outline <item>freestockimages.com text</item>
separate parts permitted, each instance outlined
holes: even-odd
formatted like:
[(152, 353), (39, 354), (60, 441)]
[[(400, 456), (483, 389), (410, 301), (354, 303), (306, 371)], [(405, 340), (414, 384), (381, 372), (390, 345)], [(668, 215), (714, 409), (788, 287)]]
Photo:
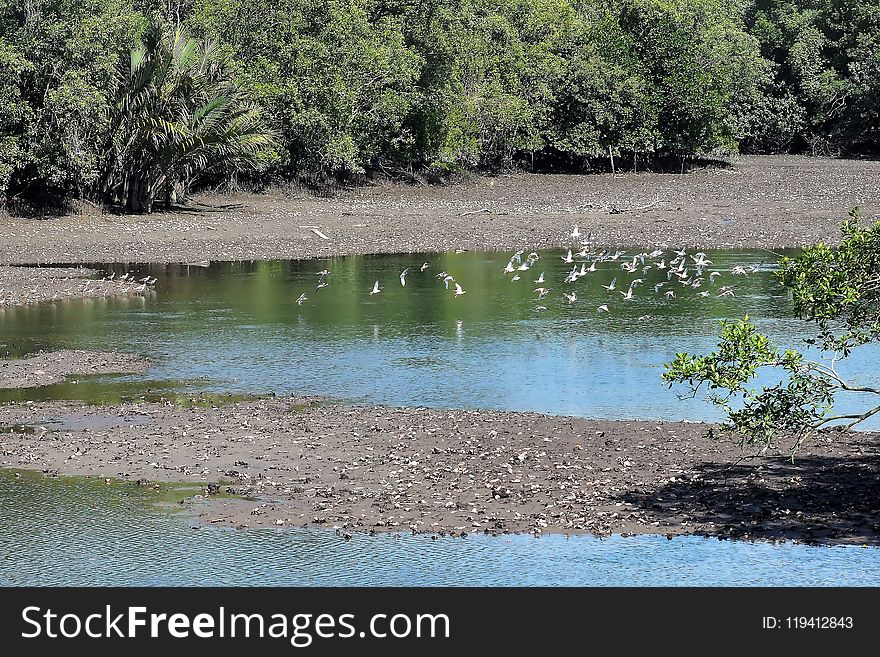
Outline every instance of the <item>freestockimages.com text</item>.
[(60, 614), (37, 606), (26, 606), (21, 612), (25, 627), (20, 636), (27, 639), (41, 637), (69, 639), (84, 637), (96, 639), (119, 638), (131, 639), (169, 637), (178, 639), (261, 638), (287, 639), (293, 647), (309, 647), (315, 639), (380, 638), (450, 638), (450, 618), (445, 614), (373, 614), (364, 624), (357, 622), (356, 614), (300, 613), (295, 614), (231, 613), (221, 606), (215, 613), (200, 613), (192, 615), (184, 613), (149, 613), (145, 606), (132, 606), (114, 611), (108, 604), (102, 611), (85, 615), (73, 613)]

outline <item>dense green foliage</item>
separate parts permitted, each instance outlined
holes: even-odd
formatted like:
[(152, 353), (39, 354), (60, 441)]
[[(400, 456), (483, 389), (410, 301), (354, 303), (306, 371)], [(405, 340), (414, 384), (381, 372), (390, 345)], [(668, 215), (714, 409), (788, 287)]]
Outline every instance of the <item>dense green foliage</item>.
[(754, 0), (746, 15), (749, 32), (760, 42), (762, 56), (772, 63), (772, 80), (748, 121), (749, 125), (744, 131), (744, 147), (772, 152), (782, 149), (793, 148), (819, 154), (878, 153), (880, 149), (880, 0)]
[(101, 196), (125, 203), (129, 210), (150, 212), (157, 197), (169, 204), (179, 195), (186, 192), (195, 181), (209, 176), (247, 170), (261, 170), (272, 158), (275, 139), (265, 125), (260, 111), (227, 75), (227, 58), (219, 54), (213, 46), (204, 47), (178, 29), (174, 30), (160, 24), (150, 26), (127, 58), (122, 60), (113, 92), (107, 139), (101, 150), (105, 160), (99, 180)]
[[(694, 395), (704, 386), (708, 391), (708, 400), (720, 407), (729, 417), (724, 429), (737, 432), (745, 443), (769, 447), (778, 436), (791, 436), (793, 451), (819, 428), (836, 422), (851, 427), (880, 412), (880, 405), (870, 406), (862, 412), (838, 415), (832, 413), (835, 394), (845, 391), (876, 400), (880, 389), (851, 384), (838, 373), (837, 364), (851, 355), (854, 348), (880, 340), (880, 222), (870, 226), (862, 225), (858, 212), (853, 211), (853, 220), (843, 223), (843, 243), (838, 249), (820, 245), (805, 249), (798, 257), (781, 261), (780, 282), (792, 293), (796, 315), (816, 325), (816, 337), (806, 341), (828, 356), (827, 362), (812, 361), (796, 350), (781, 351), (746, 318), (741, 321), (723, 323), (718, 350), (708, 355), (679, 354), (667, 367), (663, 379), (670, 384), (685, 384)], [(780, 370), (784, 375), (784, 381), (756, 390), (749, 387), (758, 375), (767, 368)]]
[[(274, 0), (0, 0), (0, 196), (45, 194), (125, 201), (138, 208), (119, 172), (130, 166), (143, 143), (120, 146), (119, 126), (137, 131), (120, 103), (126, 89), (119, 83), (135, 52), (158, 30), (173, 40), (180, 26), (200, 42), (191, 46), (214, 62), (200, 70), (202, 92), (177, 108), (191, 121), (211, 96), (229, 98), (228, 113), (248, 112), (251, 133), (265, 136), (250, 143), (248, 157), (227, 157), (222, 165), (209, 148), (179, 167), (157, 193), (167, 196), (176, 185), (183, 192), (199, 166), (209, 165), (213, 182), (240, 169), (285, 177), (349, 177), (375, 172), (396, 175), (552, 163), (585, 169), (598, 159), (631, 162), (669, 155), (725, 155), (739, 148), (768, 151), (803, 149), (818, 152), (870, 152), (877, 150), (880, 77), (880, 0), (858, 3), (833, 0)], [(158, 141), (145, 156), (150, 179), (158, 175), (152, 163), (177, 151), (158, 154)], [(200, 129), (189, 125), (189, 136), (197, 140)]]
[(207, 38), (215, 38), (232, 50), (243, 77), (269, 109), (288, 148), (291, 165), (332, 174), (360, 173), (370, 169), (487, 167), (508, 166), (517, 158), (552, 152), (577, 159), (628, 154), (732, 152), (736, 147), (734, 106), (751, 101), (766, 73), (755, 42), (742, 31), (742, 18), (712, 0), (608, 0), (574, 3), (567, 0), (441, 0), (436, 2), (373, 0), (197, 0), (191, 25)]
[(133, 11), (126, 0), (55, 0), (51, 2), (0, 0), (0, 192), (13, 183), (13, 190), (38, 193), (46, 189), (79, 195), (86, 193), (100, 175), (103, 143), (109, 126), (108, 109), (116, 72), (122, 53), (134, 46), (136, 34), (142, 29), (143, 19)]

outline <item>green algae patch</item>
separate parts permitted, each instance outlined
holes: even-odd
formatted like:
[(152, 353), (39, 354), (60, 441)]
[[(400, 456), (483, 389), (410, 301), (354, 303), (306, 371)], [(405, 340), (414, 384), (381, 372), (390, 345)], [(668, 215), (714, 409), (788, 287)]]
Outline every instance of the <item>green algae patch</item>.
[(137, 505), (155, 508), (166, 512), (175, 513), (187, 511), (187, 502), (191, 500), (234, 499), (254, 500), (233, 492), (232, 482), (209, 483), (189, 482), (155, 482), (144, 479), (135, 481), (116, 477), (101, 477), (86, 475), (69, 475), (52, 472), (19, 468), (0, 468), (0, 479), (19, 480), (34, 485), (42, 483), (53, 487), (61, 497), (74, 499), (85, 506), (100, 504), (115, 507)]
[(6, 425), (0, 424), (0, 434), (32, 434), (36, 433), (37, 429), (36, 425), (26, 424), (14, 424)]
[[(252, 499), (233, 492), (232, 482), (208, 483), (188, 482), (150, 482), (143, 479), (133, 484), (142, 489), (145, 493), (150, 504), (168, 512), (175, 513), (188, 510), (186, 504), (190, 501), (206, 501), (224, 499)], [(131, 485), (130, 481), (122, 482)]]
[(206, 408), (255, 400), (266, 397), (264, 395), (199, 391), (191, 388), (210, 385), (211, 381), (201, 380), (120, 380), (124, 375), (69, 376), (64, 382), (31, 388), (0, 389), (0, 404), (49, 401), (77, 401), (96, 406), (111, 406), (129, 403), (164, 403), (183, 408)]

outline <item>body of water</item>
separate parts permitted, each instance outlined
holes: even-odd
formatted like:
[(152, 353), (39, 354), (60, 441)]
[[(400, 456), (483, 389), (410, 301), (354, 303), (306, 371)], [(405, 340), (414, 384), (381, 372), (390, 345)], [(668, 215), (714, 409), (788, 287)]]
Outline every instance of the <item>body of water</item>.
[[(681, 351), (704, 352), (715, 346), (720, 320), (749, 316), (783, 345), (801, 347), (810, 327), (792, 317), (790, 302), (772, 274), (779, 257), (765, 251), (708, 251), (710, 263), (698, 288), (682, 285), (666, 266), (676, 256), (672, 251), (638, 262), (633, 274), (620, 269), (639, 252), (633, 249), (569, 284), (562, 281), (574, 266), (591, 267), (589, 257), (566, 264), (558, 251), (545, 251), (529, 270), (504, 273), (510, 254), (487, 252), (342, 257), (327, 260), (213, 264), (209, 267), (97, 265), (104, 270), (157, 276), (156, 291), (143, 298), (78, 301), (0, 310), (0, 348), (13, 356), (60, 348), (114, 349), (144, 353), (156, 363), (146, 375), (60, 386), (42, 391), (6, 391), (5, 400), (55, 396), (105, 400), (150, 380), (159, 388), (186, 379), (190, 387), (220, 392), (325, 395), (358, 403), (465, 408), (494, 408), (619, 419), (716, 420), (719, 415), (699, 398), (684, 401), (660, 382), (663, 365)], [(840, 369), (863, 383), (880, 383), (880, 350), (873, 346), (864, 348)], [(322, 269), (330, 270), (325, 288), (315, 290)], [(622, 296), (634, 279), (641, 279), (629, 301)], [(456, 278), (448, 287), (436, 275), (442, 271)], [(694, 279), (694, 254), (689, 254), (687, 278)], [(736, 266), (748, 269), (748, 275), (734, 276)], [(457, 281), (465, 293), (457, 297), (453, 288)], [(726, 285), (736, 296), (719, 296)], [(368, 294), (378, 280), (382, 292)], [(855, 408), (844, 398), (840, 409)], [(408, 267), (405, 287), (399, 274)], [(539, 300), (538, 287), (549, 291)], [(709, 272), (720, 272), (710, 284)]]
[[(671, 251), (637, 262), (632, 274), (621, 269), (637, 252), (597, 262), (594, 269), (570, 284), (563, 281), (574, 266), (592, 270), (592, 259), (564, 262), (559, 252), (546, 252), (526, 271), (503, 272), (510, 254), (478, 252), (334, 258), (329, 260), (215, 264), (209, 267), (98, 265), (106, 272), (157, 276), (155, 291), (144, 297), (61, 302), (0, 310), (0, 352), (13, 357), (66, 348), (135, 351), (151, 358), (155, 366), (143, 376), (83, 378), (47, 388), (0, 391), (0, 401), (69, 398), (112, 403), (122, 398), (181, 393), (325, 395), (358, 403), (461, 408), (497, 408), (615, 419), (717, 420), (714, 410), (700, 399), (682, 400), (659, 381), (664, 364), (679, 351), (704, 352), (715, 347), (720, 320), (749, 316), (782, 345), (800, 347), (810, 327), (792, 317), (790, 301), (772, 275), (777, 257), (764, 251), (710, 251), (704, 257), (711, 261), (698, 288), (681, 284), (665, 267), (674, 256)], [(347, 543), (330, 530), (194, 528), (188, 517), (157, 507), (148, 493), (130, 484), (0, 472), (0, 583), (8, 585), (880, 585), (880, 549), (748, 543), (694, 537), (469, 536), (467, 539), (357, 535)], [(866, 384), (880, 384), (880, 350), (866, 347), (841, 367), (842, 373)], [(442, 271), (456, 278), (448, 286), (437, 276)], [(324, 268), (328, 285), (315, 291)], [(854, 408), (846, 398), (837, 410)]]
[(880, 586), (880, 549), (851, 546), (830, 547), (727, 541), (697, 537), (666, 538), (658, 536), (616, 537), (611, 538), (513, 535), (494, 537), (473, 534), (464, 539), (442, 538), (434, 541), (428, 535), (356, 535), (347, 542), (330, 530), (280, 529), (240, 530), (193, 526), (185, 515), (157, 508), (147, 492), (129, 483), (106, 484), (101, 480), (78, 478), (47, 479), (29, 472), (20, 477), (0, 470), (0, 585), (135, 585), (406, 586), (722, 586), (798, 585), (803, 586)]

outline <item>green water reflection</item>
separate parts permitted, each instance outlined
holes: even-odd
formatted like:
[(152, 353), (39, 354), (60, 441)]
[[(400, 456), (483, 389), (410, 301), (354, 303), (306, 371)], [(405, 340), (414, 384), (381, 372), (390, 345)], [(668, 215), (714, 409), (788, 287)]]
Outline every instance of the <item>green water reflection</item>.
[[(620, 269), (639, 250), (633, 250), (614, 261), (603, 261), (573, 284), (562, 282), (573, 266), (590, 267), (590, 258), (564, 263), (559, 250), (549, 250), (517, 281), (502, 271), (512, 254), (491, 252), (357, 256), (305, 261), (214, 263), (210, 267), (102, 265), (103, 270), (157, 276), (156, 291), (144, 298), (88, 300), (0, 310), (0, 350), (13, 356), (62, 348), (116, 349), (148, 355), (156, 364), (147, 374), (114, 380), (112, 386), (68, 384), (32, 394), (111, 399), (114, 386), (167, 385), (176, 392), (325, 395), (354, 402), (445, 407), (485, 407), (616, 418), (715, 419), (702, 400), (682, 401), (659, 383), (662, 365), (680, 351), (702, 351), (714, 347), (719, 320), (750, 315), (783, 344), (798, 346), (806, 327), (791, 317), (791, 304), (772, 274), (777, 257), (765, 251), (706, 251), (712, 262), (699, 289), (682, 285), (660, 266), (675, 257), (671, 250), (648, 260), (631, 274)], [(876, 351), (867, 350), (847, 373), (867, 382), (880, 376)], [(467, 291), (458, 298), (435, 276), (445, 270)], [(621, 294), (636, 277), (643, 280), (628, 301)], [(321, 269), (329, 269), (328, 286), (315, 292)], [(399, 284), (400, 272), (411, 267), (406, 286)], [(731, 286), (736, 296), (720, 297), (723, 286)], [(733, 276), (735, 267), (748, 267), (749, 275)], [(538, 301), (537, 287), (550, 288), (546, 297)], [(368, 294), (377, 279), (383, 291)], [(687, 254), (692, 279), (694, 251)], [(304, 292), (308, 298), (301, 306), (295, 300)], [(710, 285), (708, 271), (720, 272)], [(562, 293), (577, 294), (572, 304)], [(615, 291), (604, 289), (617, 279)], [(535, 283), (543, 271), (545, 284)], [(608, 314), (596, 309), (607, 304)]]

